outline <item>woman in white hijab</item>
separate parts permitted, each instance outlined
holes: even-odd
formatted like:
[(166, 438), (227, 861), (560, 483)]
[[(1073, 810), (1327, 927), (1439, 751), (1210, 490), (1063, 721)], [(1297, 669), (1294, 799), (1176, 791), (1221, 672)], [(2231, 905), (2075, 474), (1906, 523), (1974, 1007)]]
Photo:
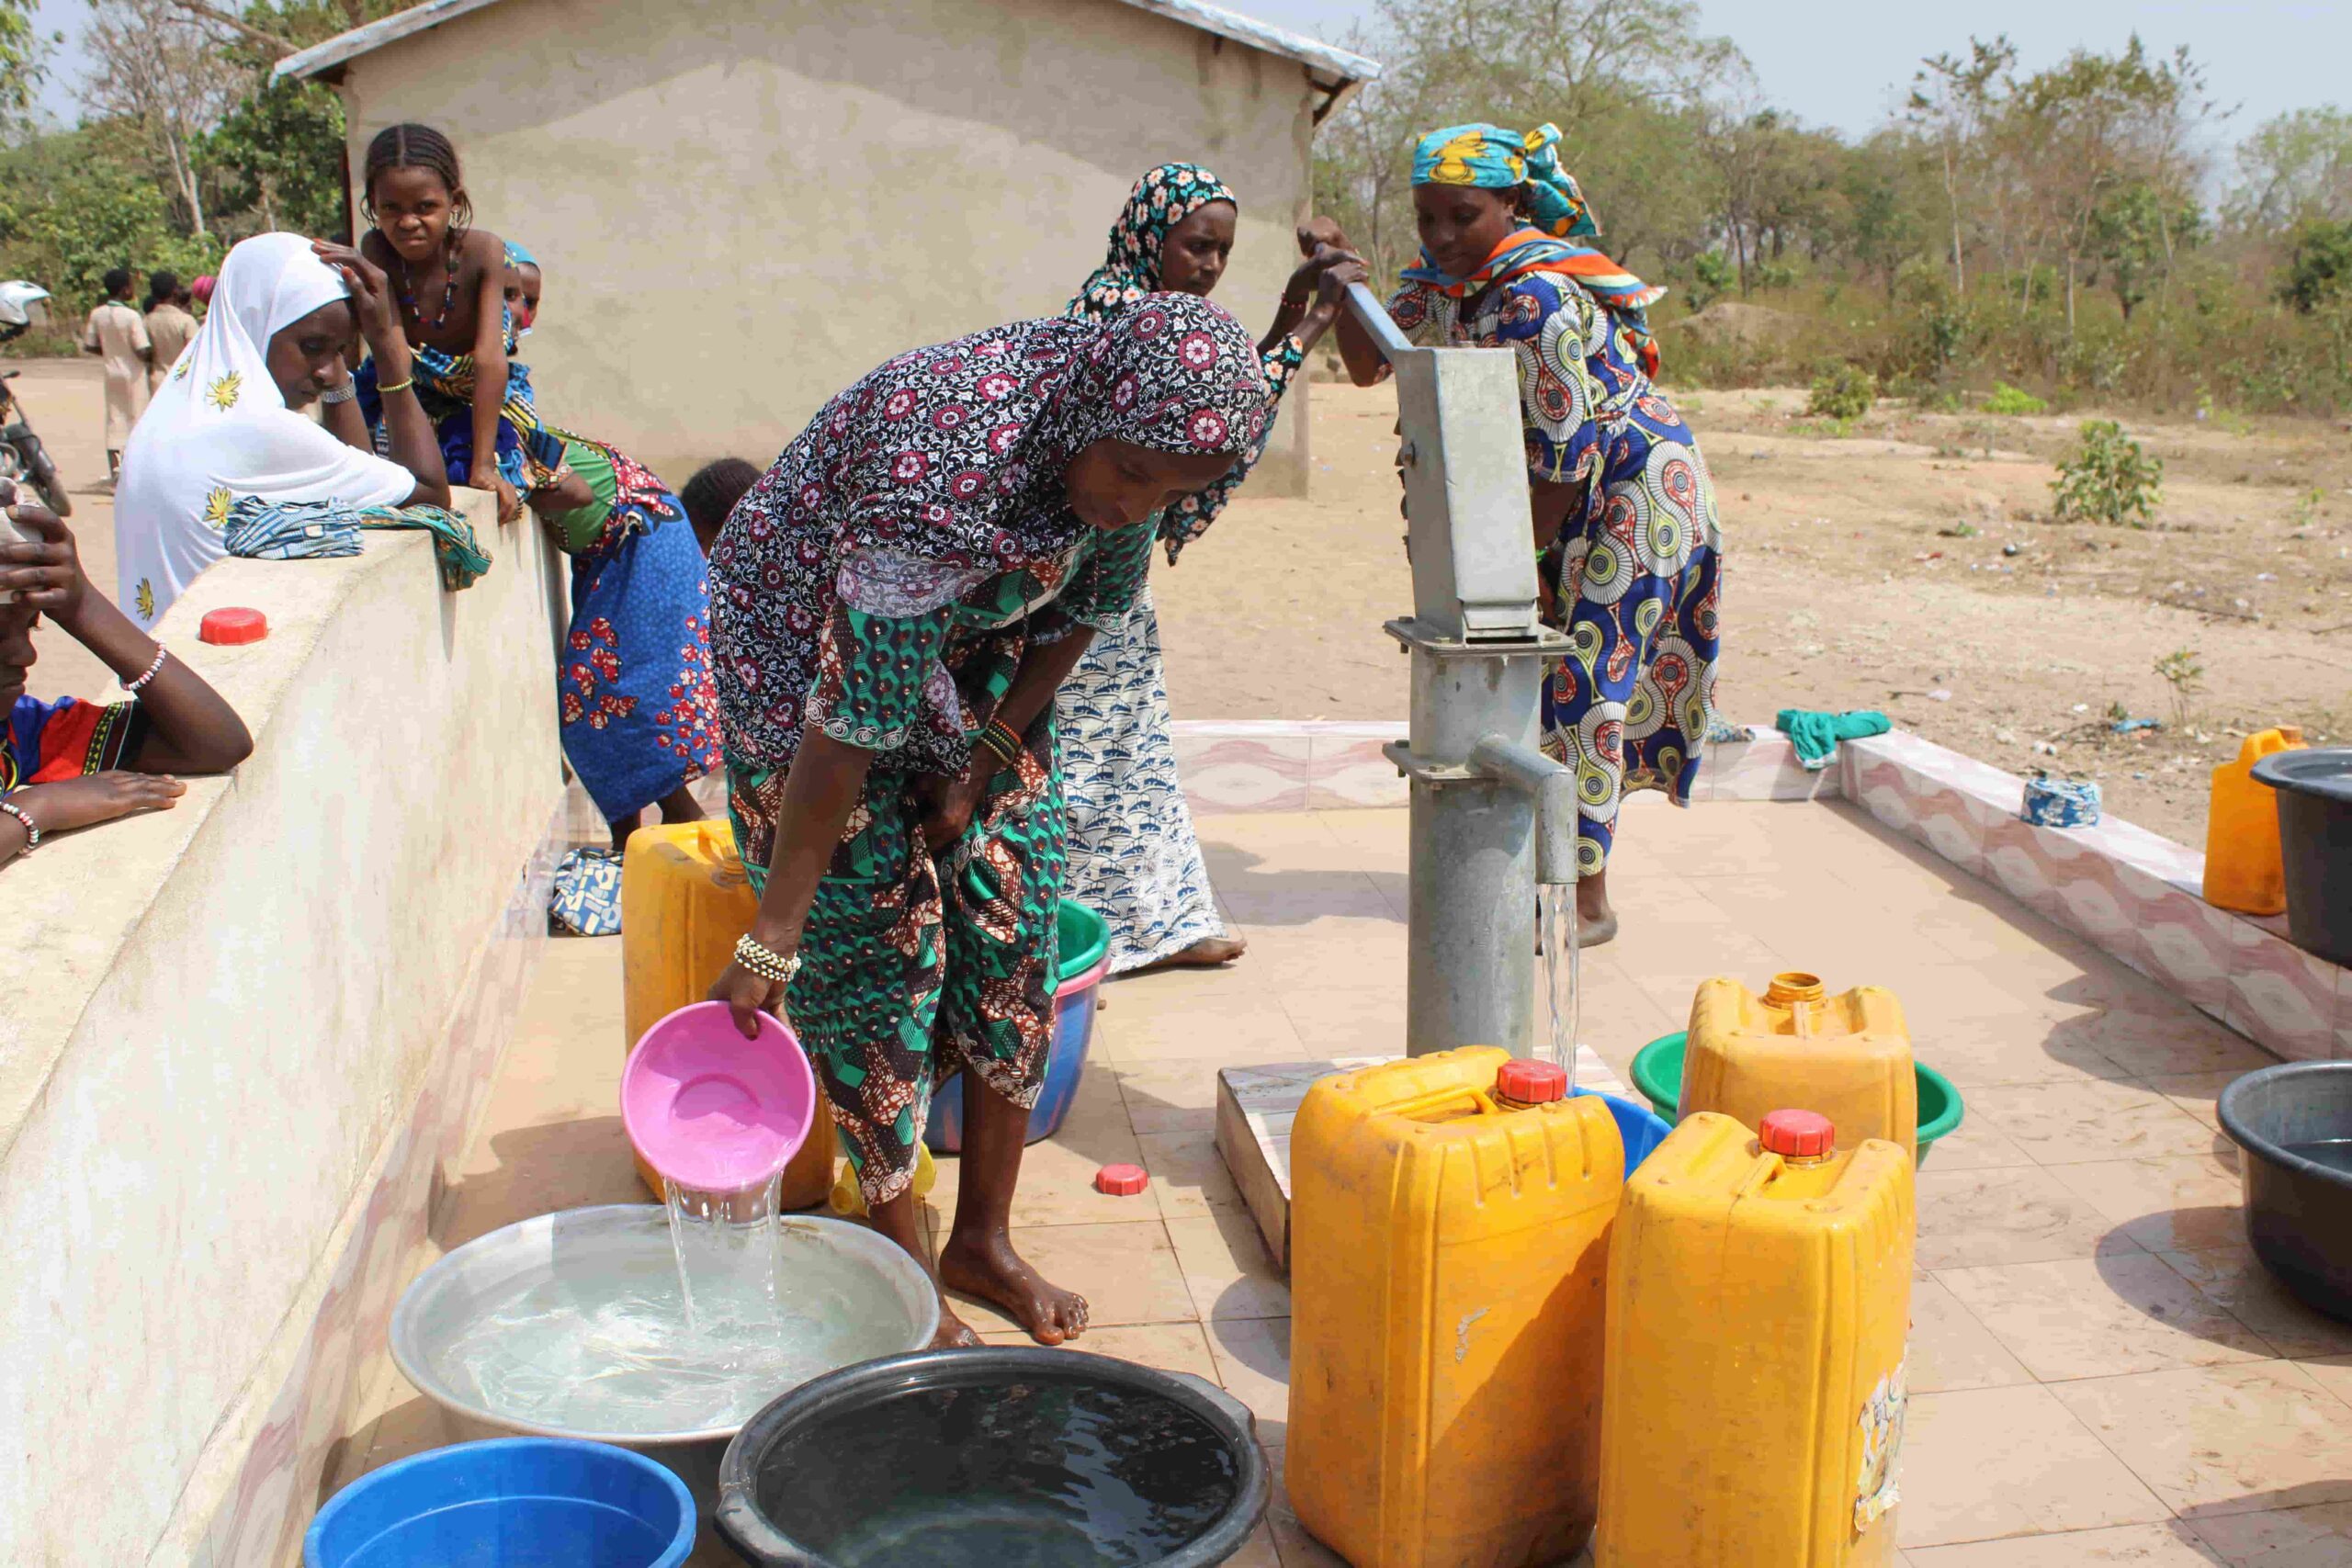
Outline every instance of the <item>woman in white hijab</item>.
[[(154, 396), (126, 448), (115, 510), (120, 602), (142, 629), (151, 628), (190, 581), (225, 553), (222, 534), (238, 502), (324, 502), (355, 509), (449, 504), (449, 489), (435, 432), (408, 385), (411, 358), (384, 273), (345, 247), (318, 247), (301, 236), (272, 232), (235, 245), (222, 265), (206, 321)], [(339, 435), (302, 412), (311, 403), (346, 404), (353, 395), (345, 355), (356, 336), (363, 336), (391, 393), (384, 400), (390, 459), (367, 449), (368, 433), (356, 419), (334, 419)]]

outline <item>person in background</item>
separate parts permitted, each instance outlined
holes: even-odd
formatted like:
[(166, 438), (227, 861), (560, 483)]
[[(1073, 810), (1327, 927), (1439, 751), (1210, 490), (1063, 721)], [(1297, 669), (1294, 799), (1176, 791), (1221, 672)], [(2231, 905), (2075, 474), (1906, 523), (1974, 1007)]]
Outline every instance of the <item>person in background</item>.
[(198, 324), (187, 307), (191, 297), (174, 273), (162, 269), (151, 274), (145, 320), (152, 348), (148, 382), (151, 397), (194, 336)]
[[(1008, 1231), (1030, 1112), (1042, 1089), (1052, 1041), (1064, 832), (1053, 694), (1096, 630), (1125, 615), (1147, 572), (1158, 513), (1220, 478), (1261, 438), (1271, 403), (1257, 348), (1229, 313), (1190, 295), (1154, 294), (1102, 324), (1061, 318), (1015, 322), (897, 356), (831, 400), (729, 516), (711, 556), (714, 647), (737, 846), (761, 904), (709, 996), (729, 1005), (745, 1038), (757, 1038), (756, 1011), (783, 1008), (818, 1069), (875, 1228), (933, 1269), (913, 1181), (934, 1083), (964, 1073), (965, 1138), (954, 1226), (935, 1258), (935, 1280), (999, 1306), (1044, 1345), (1076, 1337), (1089, 1320), (1085, 1298), (1048, 1283), (1018, 1252)], [(942, 1293), (939, 1344), (978, 1343)]]
[[(1421, 254), (1387, 306), (1398, 327), (1419, 344), (1507, 349), (1517, 356), (1524, 442), (1546, 620), (1570, 635), (1571, 649), (1546, 677), (1541, 696), (1544, 750), (1577, 773), (1579, 945), (1599, 945), (1617, 933), (1605, 880), (1623, 795), (1651, 788), (1688, 805), (1714, 711), (1722, 540), (1713, 488), (1694, 434), (1653, 381), (1658, 360), (1644, 311), (1664, 294), (1577, 240), (1599, 235), (1598, 222), (1556, 156), (1557, 127), (1521, 133), (1482, 123), (1435, 130), (1418, 143), (1411, 178)], [(1338, 344), (1354, 383), (1372, 386), (1389, 367), (1351, 315), (1339, 322)]]
[(148, 372), (154, 355), (143, 317), (130, 302), (133, 276), (127, 268), (116, 267), (103, 276), (107, 298), (88, 315), (82, 342), (85, 352), (99, 356), (105, 367), (106, 446), (109, 485), (117, 479), (130, 434), (146, 408), (149, 392)]
[[(71, 531), (48, 511), (18, 499), (6, 509), (16, 542), (0, 542), (0, 865), (31, 852), (52, 835), (131, 815), (173, 807), (187, 787), (174, 775), (226, 773), (251, 754), (253, 740), (236, 713), (203, 679), (144, 634), (85, 578)], [(107, 664), (134, 700), (105, 706), (68, 697), (46, 704), (26, 694), (27, 671), (36, 659), (31, 637), (43, 615)]]
[(693, 475), (679, 493), (704, 553), (707, 556), (736, 503), (762, 479), (757, 466), (739, 457), (725, 457), (709, 462)]
[(215, 275), (201, 275), (193, 280), (189, 291), (194, 311), (200, 321), (209, 309), (217, 282)]
[[(688, 786), (721, 764), (709, 656), (710, 615), (707, 565), (681, 501), (650, 470), (605, 443), (558, 430), (565, 458), (554, 481), (528, 491), (529, 503), (571, 560), (571, 617), (559, 667), (560, 736), (567, 758), (607, 824), (616, 858), (650, 807), (658, 805), (664, 824), (700, 820), (705, 814)], [(504, 246), (510, 290), (526, 275), (528, 298), (507, 297), (517, 341), (535, 317), (541, 278), (529, 252), (510, 243)], [(527, 367), (511, 360), (511, 378), (527, 384)], [(618, 894), (616, 860), (610, 867), (615, 910)], [(601, 907), (602, 894), (582, 894)]]
[[(1147, 586), (1128, 616), (1097, 635), (1057, 696), (1069, 829), (1068, 895), (1102, 914), (1109, 927), (1112, 974), (1168, 965), (1210, 966), (1238, 959), (1246, 946), (1222, 921), (1178, 775), (1157, 616)], [(1214, 174), (1196, 164), (1172, 162), (1138, 179), (1110, 236), (1105, 260), (1069, 304), (1068, 314), (1092, 321), (1109, 320), (1146, 292), (1161, 289), (1206, 298), (1221, 279), (1236, 237), (1238, 200)], [(1295, 271), (1260, 349), (1263, 371), (1277, 402), (1335, 316), (1346, 286), (1366, 275), (1341, 238), (1335, 246), (1301, 243), (1309, 258)], [(1222, 479), (1170, 507), (1158, 527), (1170, 563), (1216, 518), (1265, 448), (1264, 435)]]
[[(332, 503), (344, 510), (448, 506), (450, 496), (435, 433), (408, 384), (409, 352), (386, 276), (346, 247), (332, 247), (323, 260), (307, 238), (283, 233), (249, 237), (225, 261), (213, 310), (164, 385), (126, 452), (115, 521), (119, 588), (127, 609), (141, 627), (151, 627), (191, 581), (228, 551), (227, 536), (252, 509)], [(384, 400), (390, 456), (377, 457), (353, 408), (355, 393), (343, 355), (363, 337), (392, 389)], [(313, 403), (326, 404), (323, 425), (303, 412)]]

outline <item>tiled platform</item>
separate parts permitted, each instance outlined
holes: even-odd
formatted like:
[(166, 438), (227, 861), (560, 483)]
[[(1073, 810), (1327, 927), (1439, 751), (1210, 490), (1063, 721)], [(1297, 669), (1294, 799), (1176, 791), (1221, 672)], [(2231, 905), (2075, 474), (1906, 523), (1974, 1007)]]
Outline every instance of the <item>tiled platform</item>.
[[(1898, 990), (1926, 1055), (1963, 1088), (1969, 1118), (1922, 1173), (1910, 1422), (1898, 1533), (1913, 1568), (2058, 1568), (2101, 1562), (2298, 1568), (2352, 1564), (2352, 1330), (2300, 1308), (2251, 1264), (2239, 1239), (2233, 1156), (2213, 1127), (2212, 1098), (2230, 1077), (2270, 1059), (2222, 1024), (2061, 926), (1842, 802), (1803, 806), (1715, 800), (1679, 813), (1651, 795), (1630, 803), (1612, 882), (1625, 919), (1619, 942), (1587, 954), (1583, 1037), (1622, 1077), (1637, 1045), (1676, 1026), (1700, 977), (1799, 967)], [(1097, 1324), (1085, 1347), (1214, 1377), (1256, 1408), (1270, 1449), (1286, 1442), (1289, 1296), (1214, 1148), (1216, 1069), (1393, 1052), (1403, 1004), (1404, 812), (1283, 810), (1205, 817), (1201, 826), (1216, 884), (1252, 951), (1228, 972), (1159, 975), (1114, 983), (1079, 1105), (1059, 1138), (1032, 1148), (1014, 1215), (1021, 1245), (1054, 1276), (1090, 1293)], [(451, 1175), (433, 1241), (445, 1247), (531, 1213), (636, 1195), (613, 1103), (620, 1047), (617, 942), (556, 943), (469, 1155)], [(334, 1469), (339, 1479), (443, 1438), (435, 1414), (378, 1359)], [(1337, 1561), (1304, 1537), (1278, 1499), (1240, 1563), (1296, 1568)], [(1105, 1199), (1088, 1185), (1099, 1164), (1140, 1159), (1155, 1179), (1143, 1197)], [(975, 1324), (1009, 1339), (1011, 1324), (974, 1307)], [(952, 1161), (934, 1197), (940, 1219), (954, 1198)]]

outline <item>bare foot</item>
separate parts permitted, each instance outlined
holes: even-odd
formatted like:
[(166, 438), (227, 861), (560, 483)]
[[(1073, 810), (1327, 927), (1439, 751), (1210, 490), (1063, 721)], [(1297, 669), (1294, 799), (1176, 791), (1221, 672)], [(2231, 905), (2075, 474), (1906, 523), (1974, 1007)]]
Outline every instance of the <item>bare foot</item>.
[(1230, 963), (1243, 955), (1247, 949), (1246, 940), (1237, 935), (1204, 938), (1178, 952), (1131, 971), (1137, 974), (1179, 967), (1216, 967)]
[(930, 1348), (972, 1348), (978, 1347), (984, 1343), (977, 1333), (958, 1317), (943, 1293), (939, 1299), (940, 1306), (939, 1326), (931, 1344)]
[(1602, 945), (1613, 940), (1619, 930), (1619, 920), (1613, 909), (1606, 910), (1597, 919), (1589, 920), (1580, 918), (1578, 922), (1577, 945), (1579, 950)]
[(938, 1273), (943, 1285), (990, 1303), (1008, 1314), (1040, 1344), (1053, 1346), (1080, 1336), (1088, 1325), (1089, 1308), (1084, 1297), (1048, 1283), (1015, 1252), (1008, 1236), (1001, 1233), (974, 1243), (953, 1235), (938, 1257)]

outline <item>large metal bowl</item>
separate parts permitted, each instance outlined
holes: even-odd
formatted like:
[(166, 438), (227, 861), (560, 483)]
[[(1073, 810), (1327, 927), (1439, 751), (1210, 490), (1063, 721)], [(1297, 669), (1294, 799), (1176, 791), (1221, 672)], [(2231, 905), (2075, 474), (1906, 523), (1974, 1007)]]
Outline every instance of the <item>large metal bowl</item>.
[[(725, 1445), (738, 1426), (657, 1433), (586, 1431), (545, 1426), (502, 1412), (454, 1385), (438, 1355), (458, 1331), (525, 1277), (621, 1268), (675, 1267), (664, 1208), (651, 1204), (585, 1207), (538, 1216), (497, 1230), (449, 1253), (407, 1287), (393, 1314), (389, 1339), (395, 1362), (413, 1384), (469, 1429), (604, 1441), (672, 1460), (662, 1450), (691, 1445)], [(922, 1266), (888, 1240), (856, 1224), (821, 1216), (787, 1214), (781, 1219), (783, 1268), (854, 1270), (879, 1278), (888, 1288), (881, 1294), (901, 1310), (876, 1314), (838, 1362), (839, 1367), (928, 1347), (938, 1328), (938, 1299)], [(790, 1391), (764, 1388), (751, 1408)]]

